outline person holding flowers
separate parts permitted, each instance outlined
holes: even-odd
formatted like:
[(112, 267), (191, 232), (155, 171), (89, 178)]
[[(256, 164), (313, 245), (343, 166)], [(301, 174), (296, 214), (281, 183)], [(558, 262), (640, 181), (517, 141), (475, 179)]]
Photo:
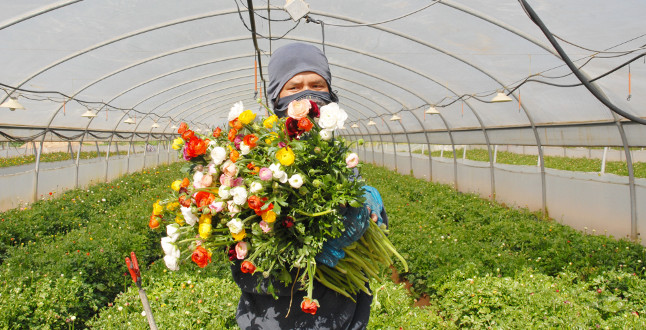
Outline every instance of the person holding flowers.
[[(254, 264), (244, 259), (247, 254), (248, 244), (242, 241), (229, 250), (233, 278), (242, 291), (236, 315), (237, 322), (241, 329), (362, 329), (367, 327), (372, 299), (369, 292), (359, 291), (355, 294), (344, 296), (316, 281), (308, 291), (294, 290), (294, 285), (286, 286), (284, 281), (256, 272)], [(291, 139), (297, 139), (312, 128), (311, 117), (318, 117), (318, 124), (322, 129), (320, 133), (322, 139), (329, 139), (335, 126), (343, 123), (348, 116), (342, 111), (338, 111), (338, 97), (331, 89), (331, 74), (326, 56), (317, 47), (302, 43), (291, 43), (276, 49), (271, 58), (268, 67), (270, 79), (268, 91), (276, 117), (288, 117), (285, 123), (287, 133)], [(338, 212), (342, 214), (345, 231), (337, 238), (324, 242), (322, 252), (316, 256), (316, 262), (333, 268), (344, 255), (343, 248), (358, 240), (372, 221), (379, 224), (388, 222), (379, 193), (373, 187), (363, 186), (366, 203), (362, 205), (339, 207)], [(256, 173), (261, 181), (272, 180), (289, 185), (298, 190), (303, 183), (303, 176), (296, 174), (290, 177), (281, 169), (294, 163), (294, 153), (288, 145), (275, 152), (279, 162), (269, 167), (255, 168), (253, 164), (248, 164), (247, 168)], [(261, 215), (260, 230), (267, 233), (276, 223), (275, 214), (265, 206), (267, 201), (255, 196), (248, 197), (248, 206)], [(245, 136), (240, 141), (240, 152), (255, 145), (260, 140), (255, 136), (251, 137)], [(233, 233), (244, 231), (239, 220), (233, 220), (228, 224)], [(229, 133), (229, 139), (232, 143), (239, 137), (235, 121)], [(355, 153), (346, 158), (347, 167), (354, 167), (359, 163)], [(294, 221), (288, 217), (280, 221), (280, 226), (294, 229)], [(284, 276), (290, 276), (295, 281), (302, 269), (297, 269)], [(278, 119), (271, 115), (262, 125), (272, 125)], [(189, 143), (193, 143), (192, 150), (201, 151), (201, 144), (189, 139)], [(232, 194), (235, 188), (221, 189), (220, 194)], [(328, 104), (337, 108), (314, 113)], [(250, 194), (262, 184), (255, 183), (250, 186)], [(293, 102), (305, 99), (312, 102)], [(322, 184), (315, 179), (314, 186)], [(269, 136), (266, 141), (270, 142), (274, 137)]]

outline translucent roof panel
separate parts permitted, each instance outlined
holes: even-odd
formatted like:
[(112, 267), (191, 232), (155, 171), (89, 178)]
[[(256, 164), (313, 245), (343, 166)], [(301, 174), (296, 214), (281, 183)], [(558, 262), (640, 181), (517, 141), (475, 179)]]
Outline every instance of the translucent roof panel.
[[(357, 123), (361, 127), (345, 134), (410, 134), (426, 142), (430, 136), (466, 143), (485, 143), (485, 130), (490, 130), (492, 142), (569, 145), (624, 144), (616, 128), (607, 128), (620, 118), (582, 86), (537, 25), (530, 19), (518, 0), (453, 1), (398, 1), (370, 2), (309, 0), (309, 19), (292, 20), (280, 1), (253, 1), (253, 23), (245, 1), (188, 1), (154, 0), (121, 2), (107, 1), (33, 1), (5, 1), (0, 19), (0, 83), (3, 90), (25, 106), (27, 110), (0, 109), (0, 131), (13, 137), (29, 137), (44, 129), (105, 132), (171, 133), (180, 121), (205, 129), (224, 124), (231, 104), (241, 100), (249, 108), (264, 114), (255, 101), (269, 79), (266, 67), (274, 49), (291, 42), (311, 43), (325, 50), (334, 77), (332, 88), (339, 93), (341, 106), (349, 112), (349, 124)], [(612, 2), (597, 0), (551, 1), (528, 1), (573, 62), (609, 102), (629, 114), (646, 119), (646, 65), (644, 61), (646, 2), (635, 0)], [(644, 146), (644, 126), (625, 122), (628, 144)], [(499, 90), (511, 95), (511, 103), (489, 103)], [(432, 104), (440, 111), (440, 115), (423, 114)], [(80, 117), (88, 110), (98, 113), (94, 119)], [(258, 49), (254, 45), (252, 27), (255, 27)], [(130, 117), (137, 122), (133, 126), (123, 122)], [(402, 121), (388, 120), (396, 112)], [(543, 130), (541, 142), (533, 130)], [(366, 126), (371, 119), (379, 125)], [(159, 128), (150, 127), (157, 121)]]

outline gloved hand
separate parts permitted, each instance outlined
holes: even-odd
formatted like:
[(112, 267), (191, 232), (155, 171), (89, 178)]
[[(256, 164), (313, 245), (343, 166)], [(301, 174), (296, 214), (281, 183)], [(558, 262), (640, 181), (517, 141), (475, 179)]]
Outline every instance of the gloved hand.
[(349, 208), (345, 209), (344, 218), (344, 223), (345, 229), (340, 237), (324, 242), (322, 252), (315, 257), (317, 261), (330, 267), (334, 267), (345, 255), (344, 248), (361, 238), (368, 228), (372, 216), (379, 225), (383, 220), (381, 217), (381, 212), (383, 209), (383, 204), (380, 196), (378, 192), (375, 188), (368, 186), (363, 186), (365, 200), (364, 207), (354, 208)]

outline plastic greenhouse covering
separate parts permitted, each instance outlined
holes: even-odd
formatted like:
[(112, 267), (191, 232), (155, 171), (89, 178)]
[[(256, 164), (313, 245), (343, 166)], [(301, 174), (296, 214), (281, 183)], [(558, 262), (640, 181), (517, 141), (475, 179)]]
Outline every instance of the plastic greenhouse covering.
[[(3, 1), (0, 13), (0, 74), (1, 102), (16, 100), (24, 109), (0, 108), (0, 140), (5, 150), (10, 142), (30, 145), (39, 156), (46, 142), (67, 142), (70, 149), (90, 142), (89, 150), (127, 151), (127, 156), (85, 164), (77, 155), (74, 161), (52, 168), (37, 162), (18, 171), (0, 171), (0, 181), (5, 187), (29, 178), (27, 186), (1, 196), (3, 209), (37, 198), (45, 191), (74, 187), (93, 180), (106, 180), (141, 167), (177, 159), (170, 145), (180, 121), (196, 129), (209, 130), (225, 124), (231, 104), (239, 101), (260, 114), (265, 114), (255, 99), (266, 100), (267, 64), (273, 50), (288, 43), (305, 42), (323, 49), (332, 67), (332, 85), (349, 117), (343, 134), (351, 140), (362, 139), (367, 142), (357, 152), (365, 160), (507, 203), (541, 211), (576, 228), (595, 226), (617, 236), (637, 239), (646, 222), (646, 180), (634, 177), (633, 163), (646, 161), (641, 149), (646, 146), (646, 2), (635, 0), (611, 1), (589, 0), (555, 1), (520, 0), (352, 1), (292, 0), (296, 4), (309, 5), (307, 16), (292, 18), (283, 1), (198, 0), (70, 1)], [(627, 176), (554, 170), (544, 167), (544, 155), (551, 148), (585, 147), (589, 150), (608, 148), (626, 162)], [(496, 164), (494, 154), (501, 147), (526, 149), (537, 157), (536, 167)], [(467, 161), (457, 150), (475, 145), (488, 151), (489, 162)], [(444, 157), (433, 157), (413, 150), (443, 150)], [(510, 102), (491, 102), (499, 92), (509, 96)], [(154, 148), (145, 147), (137, 141), (158, 141)], [(81, 117), (90, 110), (96, 117)]]

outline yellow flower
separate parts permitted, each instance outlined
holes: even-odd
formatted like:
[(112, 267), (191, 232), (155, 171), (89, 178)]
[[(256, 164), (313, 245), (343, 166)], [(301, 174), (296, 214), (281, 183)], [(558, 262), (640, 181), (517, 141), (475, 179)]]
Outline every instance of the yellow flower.
[(172, 181), (171, 187), (174, 191), (178, 191), (180, 190), (182, 181), (181, 180), (177, 180), (173, 182)]
[(211, 224), (212, 219), (212, 215), (210, 214), (204, 214), (200, 217), (199, 222), (200, 224), (205, 223)]
[(277, 122), (278, 118), (276, 115), (272, 115), (264, 120), (263, 123), (263, 127), (268, 128), (266, 129), (271, 129), (274, 125)]
[(268, 138), (264, 139), (265, 143), (269, 144), (277, 138), (280, 136), (275, 132), (271, 132)]
[(211, 223), (205, 223), (200, 223), (199, 226), (199, 234), (201, 238), (206, 239), (210, 237), (211, 235), (212, 230), (212, 226)]
[(231, 233), (231, 234), (235, 240), (236, 241), (240, 241), (246, 237), (246, 233), (244, 229), (243, 229), (237, 234)]
[(161, 215), (164, 209), (164, 207), (158, 203), (160, 202), (158, 200), (153, 206), (153, 214), (156, 215)]
[(291, 148), (289, 147), (283, 147), (285, 148), (281, 148), (276, 154), (276, 157), (282, 165), (287, 166), (291, 166), (294, 162), (295, 156)]
[(244, 110), (238, 117), (238, 118), (243, 125), (247, 125), (248, 124), (254, 120), (256, 116), (257, 115), (250, 110)]
[(180, 137), (177, 138), (173, 140), (172, 148), (175, 150), (179, 150), (184, 144), (184, 140)]
[(274, 211), (270, 210), (269, 211), (262, 213), (262, 220), (263, 220), (268, 223), (271, 223), (275, 222), (276, 218), (276, 214)]
[(171, 211), (175, 211), (179, 206), (180, 205), (179, 202), (171, 202), (173, 203), (169, 203), (166, 207), (167, 210), (173, 212)]
[(184, 225), (185, 222), (184, 221), (183, 217), (179, 215), (177, 215), (175, 219), (175, 222), (180, 225)]

